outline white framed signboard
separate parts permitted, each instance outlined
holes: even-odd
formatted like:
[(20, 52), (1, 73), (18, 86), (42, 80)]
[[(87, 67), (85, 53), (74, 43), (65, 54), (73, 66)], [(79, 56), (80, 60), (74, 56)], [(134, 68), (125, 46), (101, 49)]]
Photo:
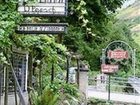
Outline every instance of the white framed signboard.
[(37, 0), (39, 1), (33, 4), (28, 4), (22, 5), (25, 3), (21, 3), (21, 0), (20, 0), (19, 7), (18, 5), (18, 10), (22, 15), (27, 16), (67, 16), (68, 0)]
[(66, 33), (67, 32), (67, 28), (68, 24), (66, 23), (31, 23), (29, 24), (25, 23), (23, 24), (22, 24), (17, 28), (16, 33), (23, 34), (57, 34)]
[(108, 73), (109, 74), (114, 73), (118, 70), (119, 66), (117, 65), (106, 64), (102, 64), (101, 67), (102, 74), (103, 73)]

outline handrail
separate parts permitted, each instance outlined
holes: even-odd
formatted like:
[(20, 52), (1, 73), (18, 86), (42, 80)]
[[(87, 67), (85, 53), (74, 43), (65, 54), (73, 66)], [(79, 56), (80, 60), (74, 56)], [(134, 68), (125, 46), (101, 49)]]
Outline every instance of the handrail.
[(132, 87), (139, 93), (140, 93), (140, 88), (139, 90), (140, 86), (140, 79), (138, 78), (134, 78), (136, 77), (132, 78), (128, 78), (129, 85), (130, 83)]
[(26, 105), (25, 101), (22, 90), (21, 89), (18, 81), (13, 67), (11, 62), (9, 58), (7, 56), (8, 62), (9, 60), (11, 70), (16, 84), (18, 91), (18, 95), (20, 99), (20, 101), (22, 105)]

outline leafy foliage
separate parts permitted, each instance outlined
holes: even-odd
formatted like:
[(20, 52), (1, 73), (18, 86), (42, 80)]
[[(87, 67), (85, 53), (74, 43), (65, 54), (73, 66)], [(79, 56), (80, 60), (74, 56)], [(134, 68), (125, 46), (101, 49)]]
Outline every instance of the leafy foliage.
[[(96, 71), (100, 69), (100, 61), (101, 49), (105, 47), (109, 43), (114, 40), (120, 39), (132, 43), (129, 30), (127, 30), (127, 25), (120, 23), (116, 20), (112, 14), (117, 8), (121, 6), (124, 0), (76, 0), (78, 1), (73, 0), (69, 0), (69, 16), (66, 18), (62, 18), (61, 22), (62, 21), (67, 21), (69, 24), (69, 29), (68, 33), (64, 38), (63, 43), (68, 47), (70, 51), (77, 52), (83, 55), (83, 59), (88, 61), (90, 65), (92, 70), (96, 70)], [(17, 0), (1, 0), (0, 3), (0, 49), (1, 47), (0, 58), (2, 63), (9, 63), (5, 61), (7, 60), (4, 54), (11, 54), (11, 46), (14, 45), (28, 51), (28, 52), (33, 54), (33, 62), (40, 62), (35, 69), (36, 69), (36, 77), (39, 78), (39, 71), (43, 71), (42, 76), (48, 78), (47, 76), (50, 75), (50, 71), (53, 63), (56, 70), (54, 71), (62, 70), (64, 63), (63, 63), (65, 59), (66, 47), (62, 45), (55, 42), (55, 37), (51, 36), (39, 35), (40, 36), (19, 35), (14, 32), (16, 28), (24, 19), (17, 11)], [(69, 84), (60, 83), (52, 84), (44, 83), (43, 87), (32, 93), (32, 101), (34, 105), (58, 105), (58, 103), (63, 104), (72, 104), (70, 105), (78, 104), (77, 99), (79, 93), (77, 89), (73, 86)], [(34, 22), (42, 20), (48, 22), (49, 19), (37, 18), (29, 18), (30, 21)], [(40, 90), (42, 94), (37, 91)], [(54, 20), (52, 18), (50, 21)], [(31, 2), (33, 1), (35, 0), (31, 0)]]
[(75, 86), (74, 86), (70, 84), (61, 83), (55, 82), (54, 84), (50, 84), (46, 85), (46, 86), (42, 92), (42, 94), (40, 95), (35, 91), (33, 90), (30, 95), (31, 95), (31, 97), (33, 105), (66, 105), (64, 104), (69, 105), (78, 105), (79, 101), (80, 94)]
[(90, 39), (84, 36), (84, 34), (81, 28), (80, 27), (76, 27), (70, 26), (68, 34), (63, 38), (65, 38), (64, 43), (70, 50), (74, 52), (78, 52), (82, 54), (84, 57), (83, 59), (87, 60), (89, 63), (92, 71), (93, 70), (97, 70), (97, 72), (100, 68), (100, 60), (102, 49), (106, 47), (109, 43), (115, 40), (121, 40), (125, 41), (129, 43), (131, 43), (133, 40), (130, 35), (131, 34), (129, 30), (127, 28), (127, 24), (122, 24), (120, 21), (120, 24), (117, 20), (113, 19), (112, 20), (105, 24), (100, 27), (100, 25), (97, 25), (95, 30), (94, 33), (99, 36), (97, 37), (90, 37)]
[(17, 2), (16, 0), (5, 1), (4, 0), (0, 1), (0, 41), (1, 57), (1, 62), (8, 64), (7, 60), (6, 62), (7, 58), (6, 60), (5, 54), (7, 54), (11, 53), (11, 48), (12, 42), (11, 38), (12, 34), (14, 34), (16, 26), (18, 25), (16, 24), (19, 24), (22, 19), (22, 17), (16, 10), (15, 12), (16, 8)]
[[(56, 64), (57, 65), (59, 60), (61, 60), (62, 62), (61, 55), (65, 55), (66, 49), (64, 45), (58, 44), (55, 42), (55, 38), (52, 36), (41, 35), (37, 36), (29, 35), (20, 35), (15, 33), (15, 30), (17, 27), (24, 19), (17, 11), (17, 7), (18, 1), (16, 0), (11, 0), (9, 1), (1, 1), (0, 8), (0, 25), (1, 23), (0, 30), (0, 47), (3, 52), (4, 51), (8, 51), (5, 53), (10, 54), (11, 54), (11, 46), (15, 46), (19, 48), (20, 46), (20, 48), (30, 52), (31, 53), (33, 53), (34, 59), (34, 63), (37, 59), (38, 60), (42, 61), (40, 60), (46, 59), (46, 63), (50, 63), (51, 64), (52, 62)], [(1, 59), (4, 63), (6, 61), (2, 52), (0, 56), (4, 58)], [(31, 19), (33, 19), (32, 17)]]
[[(87, 1), (82, 0), (78, 1), (70, 1), (69, 6), (70, 13), (67, 21), (70, 23), (68, 34), (64, 37), (64, 39), (63, 43), (67, 46), (69, 50), (77, 53), (77, 52), (83, 55), (83, 59), (87, 60), (90, 65), (91, 70), (94, 71), (98, 71), (100, 70), (101, 58), (102, 49), (106, 47), (109, 43), (115, 40), (120, 40), (124, 41), (129, 44), (132, 48), (139, 47), (134, 42), (131, 36), (131, 33), (128, 27), (130, 25), (123, 21), (123, 22), (117, 19), (116, 18), (114, 14), (113, 14), (117, 8), (121, 6), (124, 1), (125, 0), (110, 0), (104, 1), (106, 0), (101, 0)], [(126, 74), (126, 68), (129, 69), (127, 73), (132, 75), (131, 68), (132, 68), (131, 61), (128, 63), (121, 66), (124, 71), (123, 75)]]

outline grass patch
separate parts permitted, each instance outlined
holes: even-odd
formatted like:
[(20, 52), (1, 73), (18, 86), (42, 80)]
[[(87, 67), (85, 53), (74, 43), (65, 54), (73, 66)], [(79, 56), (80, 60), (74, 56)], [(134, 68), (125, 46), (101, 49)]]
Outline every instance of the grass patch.
[(113, 102), (112, 101), (108, 102), (106, 101), (108, 100), (98, 99), (94, 98), (90, 98), (89, 100), (88, 98), (88, 102), (87, 105), (113, 105)]
[(136, 43), (140, 46), (140, 32), (137, 32), (136, 34), (132, 36), (132, 37)]

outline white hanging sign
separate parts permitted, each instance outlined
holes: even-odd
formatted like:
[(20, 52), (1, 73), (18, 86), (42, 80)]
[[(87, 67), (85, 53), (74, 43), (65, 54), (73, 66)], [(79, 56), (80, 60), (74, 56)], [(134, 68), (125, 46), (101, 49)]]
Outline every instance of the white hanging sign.
[(47, 23), (45, 24), (39, 23), (35, 24), (22, 24), (17, 28), (16, 32), (22, 34), (57, 34), (66, 33), (67, 32), (67, 28), (68, 24), (66, 23)]
[(18, 7), (18, 11), (25, 16), (66, 16), (67, 14), (67, 7), (68, 1), (66, 0), (39, 0), (38, 3), (27, 5), (21, 5)]

